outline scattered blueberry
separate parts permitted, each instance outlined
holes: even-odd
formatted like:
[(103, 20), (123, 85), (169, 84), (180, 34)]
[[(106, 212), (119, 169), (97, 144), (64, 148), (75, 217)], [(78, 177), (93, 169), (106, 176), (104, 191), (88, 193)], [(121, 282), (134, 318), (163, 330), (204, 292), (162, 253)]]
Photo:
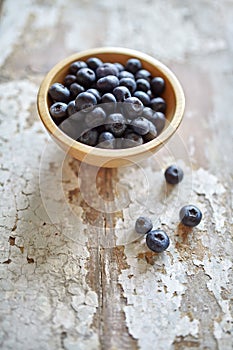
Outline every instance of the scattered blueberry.
[(67, 104), (61, 102), (57, 102), (52, 105), (51, 104), (50, 111), (51, 115), (55, 118), (62, 118), (66, 116), (67, 106)]
[(166, 181), (170, 184), (177, 184), (182, 181), (183, 177), (183, 170), (179, 167), (175, 165), (170, 165), (166, 170), (164, 174)]
[(154, 231), (150, 231), (146, 236), (146, 243), (149, 249), (157, 253), (159, 253), (165, 251), (168, 247), (170, 243), (170, 240), (167, 234), (162, 230), (152, 230)]
[(187, 205), (183, 207), (182, 207), (179, 214), (181, 222), (186, 226), (192, 227), (197, 226), (200, 222), (202, 218), (202, 214), (200, 210), (200, 209), (193, 205)]
[(152, 230), (153, 226), (152, 222), (150, 218), (141, 216), (136, 220), (135, 227), (135, 231), (140, 234), (145, 234)]

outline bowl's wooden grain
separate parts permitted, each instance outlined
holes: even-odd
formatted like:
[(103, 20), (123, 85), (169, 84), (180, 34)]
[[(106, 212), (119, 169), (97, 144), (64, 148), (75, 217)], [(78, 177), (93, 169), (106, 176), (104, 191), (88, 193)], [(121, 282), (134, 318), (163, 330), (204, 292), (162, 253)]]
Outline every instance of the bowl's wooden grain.
[[(183, 90), (175, 75), (163, 64), (159, 61), (146, 54), (130, 49), (109, 47), (91, 49), (78, 53), (68, 57), (60, 62), (51, 69), (42, 82), (38, 94), (37, 104), (40, 117), (47, 130), (56, 142), (71, 155), (78, 160), (83, 161), (96, 166), (109, 167), (118, 167), (131, 164), (139, 161), (153, 154), (167, 142), (180, 125), (184, 113), (185, 101)], [(131, 57), (136, 57), (142, 61), (143, 67), (151, 72), (152, 76), (162, 76), (165, 80), (166, 84), (166, 88), (163, 96), (167, 103), (167, 107), (166, 116), (167, 122), (163, 131), (157, 138), (143, 145), (127, 149), (117, 150), (109, 150), (91, 147), (75, 141), (62, 132), (53, 121), (49, 112), (49, 107), (51, 103), (48, 96), (48, 88), (55, 82), (62, 82), (68, 71), (69, 64), (77, 60), (85, 60), (89, 57), (98, 57), (105, 62), (119, 62), (123, 64)]]

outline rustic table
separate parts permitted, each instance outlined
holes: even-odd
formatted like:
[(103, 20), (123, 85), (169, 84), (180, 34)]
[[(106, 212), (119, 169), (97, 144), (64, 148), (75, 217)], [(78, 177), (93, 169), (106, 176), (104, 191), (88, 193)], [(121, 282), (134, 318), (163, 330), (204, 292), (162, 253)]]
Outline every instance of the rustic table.
[[(233, 16), (233, 1), (155, 1), (80, 1), (0, 0), (0, 80), (1, 207), (0, 266), (0, 345), (3, 350), (36, 350), (157, 349), (216, 349), (227, 350), (233, 348), (232, 199), (232, 156)], [(174, 70), (184, 87), (187, 102), (185, 116), (179, 131), (163, 149), (146, 161), (121, 169), (98, 169), (82, 164), (66, 155), (49, 139), (37, 115), (36, 96), (41, 80), (49, 69), (62, 58), (86, 48), (106, 45), (131, 47), (148, 53), (162, 61)], [(151, 216), (155, 227), (164, 228), (172, 240), (168, 250), (160, 255), (152, 254), (146, 247), (144, 239), (135, 240), (134, 221), (141, 213)], [(186, 229), (179, 224), (178, 213), (181, 206), (188, 203), (196, 204), (203, 212), (203, 221), (194, 230)], [(185, 174), (183, 181), (177, 187), (166, 186), (163, 175), (164, 168), (175, 162), (182, 166)]]

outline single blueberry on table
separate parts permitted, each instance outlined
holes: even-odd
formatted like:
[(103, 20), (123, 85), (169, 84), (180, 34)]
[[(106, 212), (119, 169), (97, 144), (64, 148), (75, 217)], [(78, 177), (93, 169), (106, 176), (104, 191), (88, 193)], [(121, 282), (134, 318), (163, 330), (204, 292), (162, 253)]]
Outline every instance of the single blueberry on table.
[(165, 251), (168, 247), (170, 243), (170, 240), (167, 234), (162, 230), (152, 230), (154, 231), (150, 231), (146, 236), (146, 243), (149, 249), (157, 253), (159, 253)]
[(170, 184), (177, 184), (182, 181), (184, 175), (183, 170), (179, 167), (175, 165), (171, 165), (166, 169), (164, 174), (166, 181)]
[(96, 76), (94, 71), (89, 68), (82, 68), (77, 72), (76, 77), (78, 83), (86, 88), (90, 88), (92, 84), (96, 81)]
[(135, 231), (140, 234), (145, 234), (152, 230), (153, 226), (152, 222), (150, 218), (141, 216), (136, 220), (135, 227)]
[(50, 110), (50, 114), (51, 112), (52, 117), (57, 118), (64, 118), (66, 116), (67, 108), (67, 104), (61, 102), (57, 102), (52, 105), (51, 104)]
[(187, 205), (183, 207), (182, 207), (179, 214), (181, 222), (186, 226), (192, 227), (197, 226), (200, 222), (202, 218), (202, 214), (200, 210), (200, 209), (193, 205)]
[(60, 83), (53, 83), (55, 84), (51, 85), (48, 92), (50, 96), (54, 101), (67, 103), (68, 102), (69, 102), (70, 97), (70, 93), (69, 89), (62, 84)]

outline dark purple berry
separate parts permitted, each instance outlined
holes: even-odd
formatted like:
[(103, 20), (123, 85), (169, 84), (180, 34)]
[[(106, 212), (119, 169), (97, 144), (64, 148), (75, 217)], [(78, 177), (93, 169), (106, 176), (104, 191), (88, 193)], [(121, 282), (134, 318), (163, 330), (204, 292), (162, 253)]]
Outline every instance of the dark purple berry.
[(76, 76), (74, 75), (69, 74), (64, 78), (64, 82), (65, 86), (69, 86), (68, 87), (72, 84), (76, 82)]
[(143, 217), (141, 216), (136, 220), (135, 227), (135, 231), (140, 234), (145, 234), (152, 230), (153, 226), (151, 219), (147, 217)]
[(136, 85), (137, 87), (135, 80), (131, 78), (122, 78), (119, 83), (120, 86), (124, 86), (127, 87), (131, 94), (136, 90)]
[(143, 117), (138, 117), (134, 119), (133, 119), (130, 125), (132, 127), (133, 131), (140, 135), (145, 135), (149, 132), (150, 128), (148, 121), (148, 120)]
[(115, 88), (114, 87), (113, 94), (115, 97), (117, 102), (124, 102), (127, 98), (131, 97), (130, 91), (129, 91), (127, 87), (123, 86), (119, 86)]
[(69, 70), (71, 74), (76, 74), (79, 69), (83, 68), (87, 68), (87, 64), (83, 61), (77, 61), (75, 62), (74, 62), (70, 65)]
[(116, 100), (115, 96), (111, 93), (106, 93), (102, 96), (101, 101), (103, 103), (115, 103), (116, 101)]
[(59, 128), (66, 134), (70, 137), (75, 140), (77, 140), (84, 131), (86, 129), (85, 118), (85, 114), (81, 112), (76, 112), (63, 121), (60, 125), (59, 123)]
[(157, 130), (158, 134), (160, 134), (163, 129), (165, 125), (166, 121), (165, 115), (161, 112), (154, 112), (152, 116), (148, 118), (155, 126)]
[(89, 58), (88, 58), (86, 62), (89, 68), (93, 70), (94, 71), (99, 67), (103, 65), (103, 63), (99, 58), (95, 57), (91, 57)]
[(166, 181), (170, 184), (177, 184), (182, 181), (183, 177), (184, 174), (182, 169), (179, 167), (175, 165), (170, 165), (166, 170), (164, 174)]
[(142, 69), (138, 71), (135, 76), (136, 79), (144, 79), (150, 82), (151, 77), (151, 73), (148, 70)]
[(100, 107), (96, 107), (90, 111), (86, 113), (86, 119), (85, 117), (86, 124), (88, 127), (93, 128), (98, 127), (96, 126), (104, 125), (106, 117), (106, 114), (104, 110)]
[(100, 92), (96, 89), (92, 88), (88, 89), (86, 92), (92, 93), (96, 98), (98, 104), (100, 102), (101, 98)]
[(134, 74), (143, 67), (142, 66), (142, 65), (140, 60), (136, 58), (131, 58), (126, 62), (125, 69), (128, 71)]
[(129, 131), (124, 134), (124, 139), (122, 144), (123, 148), (129, 148), (138, 146), (143, 144), (143, 139), (141, 135), (139, 135), (131, 130), (127, 130)]
[(151, 107), (154, 111), (159, 112), (160, 112), (164, 113), (166, 109), (166, 103), (164, 99), (160, 97), (156, 97), (151, 100)]
[(78, 141), (87, 145), (92, 146), (96, 146), (98, 138), (98, 132), (94, 129), (90, 129), (92, 130), (89, 130), (84, 133), (79, 137)]
[(104, 63), (104, 64), (96, 69), (96, 73), (97, 79), (99, 79), (105, 77), (109, 75), (112, 75), (117, 76), (118, 74), (118, 70), (116, 66), (114, 64), (110, 63)]
[(146, 243), (149, 249), (157, 253), (159, 253), (165, 251), (168, 247), (170, 243), (170, 240), (167, 234), (162, 230), (152, 230), (154, 231), (150, 231), (146, 236)]
[(136, 81), (137, 86), (137, 90), (141, 91), (146, 92), (150, 89), (150, 85), (148, 81), (145, 79), (141, 79), (141, 78)]
[(182, 208), (181, 209), (179, 214), (181, 222), (186, 226), (192, 227), (197, 226), (200, 222), (202, 218), (202, 214), (200, 210), (200, 209), (193, 205), (187, 205)]
[(123, 65), (121, 63), (117, 62), (115, 63), (114, 64), (118, 70), (118, 72), (120, 72), (124, 70), (125, 69)]
[(118, 74), (118, 77), (119, 79), (128, 78), (134, 79), (134, 75), (131, 73), (127, 71), (124, 70), (122, 71)]
[(114, 148), (114, 143), (115, 139), (114, 135), (110, 132), (105, 131), (100, 134), (98, 141), (98, 147), (103, 148), (110, 149)]
[(151, 120), (151, 117), (152, 119), (154, 113), (155, 113), (151, 108), (147, 107), (146, 107), (143, 109), (142, 116), (149, 120)]
[(126, 128), (126, 124), (125, 119), (122, 114), (118, 113), (113, 113), (115, 114), (110, 114), (106, 119), (106, 127), (105, 125), (106, 130), (111, 132), (113, 135), (117, 137), (122, 136)]
[(70, 85), (70, 92), (72, 97), (75, 98), (79, 95), (77, 94), (81, 94), (80, 93), (85, 91), (84, 87), (78, 84), (78, 83), (74, 83)]
[(165, 87), (165, 82), (163, 78), (161, 77), (154, 77), (151, 81), (151, 90), (153, 94), (153, 95), (157, 96), (161, 94), (164, 91)]
[(80, 110), (86, 109), (93, 106), (97, 104), (97, 102), (96, 98), (93, 94), (86, 92), (82, 92), (76, 97), (75, 102), (76, 109), (79, 111)]
[(51, 117), (58, 118), (62, 118), (66, 116), (67, 106), (67, 104), (61, 102), (57, 102), (52, 105), (51, 104), (50, 110), (50, 114), (53, 116)]
[(79, 84), (85, 87), (86, 88), (90, 88), (91, 85), (95, 82), (96, 78), (95, 72), (89, 68), (81, 68), (77, 73), (76, 75), (78, 84)]
[(76, 113), (77, 112), (75, 106), (75, 100), (72, 100), (72, 102), (71, 100), (67, 106), (67, 115), (70, 116)]
[(157, 137), (157, 132), (156, 128), (152, 122), (148, 120), (149, 128), (149, 132), (143, 136), (144, 141), (147, 142), (151, 141)]
[(53, 83), (55, 84), (51, 85), (48, 92), (51, 98), (56, 101), (61, 102), (65, 102), (65, 103), (69, 101), (70, 97), (70, 92), (67, 87), (59, 83)]
[(148, 106), (150, 103), (150, 98), (146, 92), (140, 91), (135, 91), (134, 96), (138, 98), (143, 104), (144, 106)]
[(130, 97), (126, 99), (124, 103), (124, 110), (126, 113), (128, 118), (134, 118), (141, 114), (143, 109), (143, 105), (141, 101), (138, 98), (134, 97)]
[(109, 92), (113, 90), (113, 89), (119, 85), (119, 81), (117, 77), (113, 75), (109, 75), (102, 78), (100, 78), (97, 82), (97, 88), (102, 92)]

